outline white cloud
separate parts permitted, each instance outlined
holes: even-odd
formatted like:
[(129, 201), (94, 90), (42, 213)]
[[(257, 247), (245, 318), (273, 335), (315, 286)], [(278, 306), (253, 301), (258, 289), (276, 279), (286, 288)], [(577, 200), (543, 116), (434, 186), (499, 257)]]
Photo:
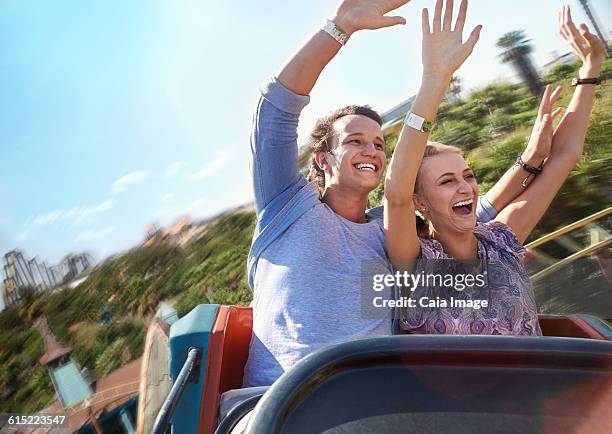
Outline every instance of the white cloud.
[(47, 212), (39, 215), (33, 218), (33, 223), (36, 225), (43, 225), (53, 223), (59, 220), (63, 214), (63, 211), (59, 210), (54, 210), (56, 211)]
[(117, 228), (113, 226), (108, 227), (95, 230), (90, 230), (82, 232), (75, 238), (74, 242), (81, 242), (92, 241), (104, 238), (113, 233)]
[(187, 178), (192, 181), (201, 181), (208, 178), (220, 170), (227, 162), (231, 160), (237, 152), (237, 149), (240, 144), (239, 142), (234, 142), (216, 151), (212, 159), (207, 160), (201, 169), (192, 173)]
[(227, 160), (235, 154), (238, 148), (243, 145), (239, 142), (234, 142), (224, 148), (217, 150), (215, 156), (224, 160)]
[(81, 223), (83, 220), (92, 215), (103, 213), (111, 209), (115, 206), (115, 202), (112, 200), (107, 200), (97, 205), (82, 207), (75, 207), (71, 209), (64, 213), (63, 217), (65, 220), (72, 221), (75, 223)]
[(178, 162), (174, 162), (168, 166), (165, 172), (164, 177), (165, 179), (169, 179), (174, 177), (180, 170), (180, 169), (184, 167), (184, 163), (180, 161), (176, 161)]
[(125, 191), (128, 186), (138, 184), (143, 182), (151, 177), (151, 173), (147, 171), (134, 171), (117, 179), (113, 184), (110, 194), (115, 195)]
[(215, 173), (225, 164), (225, 160), (221, 158), (217, 158), (207, 162), (201, 169), (193, 173), (188, 178), (193, 181), (200, 181), (205, 179), (211, 176)]
[(97, 214), (101, 214), (108, 211), (114, 207), (116, 203), (112, 200), (107, 200), (96, 205), (74, 207), (69, 210), (57, 210), (40, 214), (32, 219), (32, 223), (37, 226), (41, 226), (58, 222), (68, 222), (74, 224), (80, 224), (88, 218)]

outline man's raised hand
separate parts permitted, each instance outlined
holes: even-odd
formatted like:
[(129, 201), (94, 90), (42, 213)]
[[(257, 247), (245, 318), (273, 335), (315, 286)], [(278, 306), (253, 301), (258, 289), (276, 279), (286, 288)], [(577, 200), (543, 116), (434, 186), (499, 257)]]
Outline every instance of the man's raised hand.
[(410, 0), (343, 0), (339, 7), (333, 19), (336, 25), (348, 34), (352, 34), (356, 31), (366, 29), (376, 29), (398, 25), (402, 25), (406, 23), (405, 18), (398, 16), (386, 16), (386, 14), (406, 4)]
[(446, 7), (442, 17), (443, 0), (436, 0), (433, 22), (430, 27), (429, 12), (425, 7), (422, 12), (422, 20), (423, 42), (422, 46), (423, 74), (450, 80), (453, 74), (463, 63), (471, 53), (480, 36), (481, 25), (475, 26), (465, 44), (462, 40), (462, 34), (466, 18), (468, 0), (462, 0), (454, 28), (451, 30), (453, 7), (453, 0), (446, 0)]

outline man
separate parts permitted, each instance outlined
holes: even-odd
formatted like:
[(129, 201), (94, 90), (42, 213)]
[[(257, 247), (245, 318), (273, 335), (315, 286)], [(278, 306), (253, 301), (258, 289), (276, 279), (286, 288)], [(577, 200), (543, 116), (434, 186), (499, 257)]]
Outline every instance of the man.
[[(303, 356), (325, 345), (356, 338), (392, 334), (391, 314), (365, 318), (361, 311), (362, 271), (365, 264), (387, 269), (382, 220), (375, 218), (369, 221), (366, 211), (368, 195), (380, 183), (386, 164), (381, 117), (368, 107), (350, 106), (339, 110), (318, 122), (312, 134), (313, 164), (309, 184), (298, 169), (297, 129), (300, 111), (309, 103), (309, 94), (323, 69), (335, 56), (353, 32), (405, 24), (403, 17), (384, 15), (406, 4), (409, 0), (343, 0), (333, 18), (304, 45), (275, 78), (264, 85), (254, 118), (251, 142), (253, 180), (258, 221), (248, 262), (250, 286), (254, 289), (254, 324), (249, 356), (244, 375), (244, 387), (269, 385)], [(478, 214), (480, 220), (487, 221), (523, 190), (521, 183), (526, 177), (520, 166), (514, 166), (480, 203)], [(521, 158), (526, 164), (538, 167), (543, 160), (535, 145), (530, 145)]]

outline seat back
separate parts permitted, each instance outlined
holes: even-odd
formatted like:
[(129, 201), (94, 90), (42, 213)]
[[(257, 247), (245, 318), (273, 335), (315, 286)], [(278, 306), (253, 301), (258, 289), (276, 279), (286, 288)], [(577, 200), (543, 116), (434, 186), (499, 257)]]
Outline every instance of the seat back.
[(600, 340), (610, 340), (603, 330), (598, 330), (594, 325), (592, 320), (597, 318), (590, 318), (584, 315), (539, 315), (539, 322), (544, 336), (565, 337), (584, 338)]
[(252, 308), (236, 306), (219, 306), (217, 315), (209, 341), (206, 365), (205, 382), (202, 393), (198, 434), (213, 434), (217, 421), (219, 400), (221, 394), (228, 390), (240, 388), (242, 384), (244, 367), (248, 357), (253, 321)]
[[(200, 367), (209, 357), (210, 341), (214, 327), (218, 317), (219, 305), (203, 304), (198, 306), (171, 326), (169, 340), (170, 359), (169, 368), (171, 378), (175, 381), (183, 367), (188, 355), (189, 349), (193, 347), (200, 348), (202, 352), (202, 360)], [(181, 398), (176, 405), (172, 420), (172, 433), (193, 433), (199, 431), (199, 422), (197, 416), (202, 404), (199, 400), (202, 396), (206, 379), (205, 368), (196, 368), (191, 380), (187, 385)]]

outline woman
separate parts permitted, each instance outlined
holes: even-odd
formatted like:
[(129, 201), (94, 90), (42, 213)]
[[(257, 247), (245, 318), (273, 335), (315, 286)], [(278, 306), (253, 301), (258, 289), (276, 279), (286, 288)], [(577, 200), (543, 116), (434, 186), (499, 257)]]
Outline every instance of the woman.
[[(476, 27), (467, 41), (463, 44), (461, 35), (466, 16), (467, 2), (462, 1), (455, 27), (451, 30), (453, 2), (448, 0), (442, 16), (442, 0), (437, 0), (431, 29), (427, 10), (423, 9), (423, 81), (399, 138), (385, 181), (385, 239), (389, 257), (397, 269), (414, 271), (407, 263), (419, 259), (439, 259), (480, 260), (488, 270), (489, 287), (485, 289), (473, 285), (463, 291), (435, 286), (418, 286), (409, 298), (428, 301), (403, 309), (400, 324), (402, 329), (413, 332), (432, 333), (471, 334), (541, 335), (533, 293), (527, 273), (521, 262), (524, 251), (522, 244), (541, 218), (571, 170), (581, 157), (590, 112), (594, 98), (595, 84), (579, 84), (553, 137), (553, 121), (560, 111), (551, 109), (560, 92), (546, 88), (531, 139), (538, 142), (536, 148), (545, 161), (541, 167), (528, 166), (519, 160), (517, 170), (525, 170), (525, 186), (530, 185), (490, 223), (477, 224), (474, 211), (479, 192), (474, 175), (457, 148), (436, 144), (427, 144), (429, 122), (433, 120), (453, 74), (469, 55), (478, 39), (480, 26)], [(569, 7), (565, 6), (559, 14), (559, 30), (583, 62), (579, 75), (580, 79), (597, 78), (605, 55), (604, 44), (589, 32), (583, 23), (577, 29), (571, 19)], [(420, 239), (415, 228), (415, 214), (417, 210), (429, 219), (432, 239)], [(480, 309), (452, 306), (451, 295), (460, 300), (477, 300), (483, 302)], [(433, 261), (418, 261), (419, 266), (430, 272)]]

